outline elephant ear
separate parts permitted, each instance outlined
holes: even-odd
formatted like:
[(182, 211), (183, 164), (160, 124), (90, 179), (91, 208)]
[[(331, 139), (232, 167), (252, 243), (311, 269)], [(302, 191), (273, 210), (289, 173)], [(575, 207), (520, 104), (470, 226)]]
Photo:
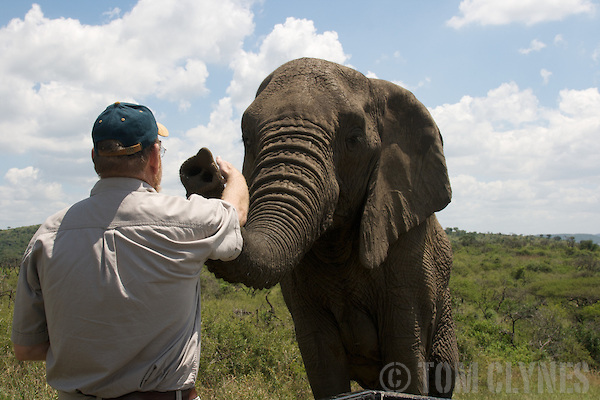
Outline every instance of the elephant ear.
[(379, 265), (386, 259), (389, 248), (402, 234), (425, 221), (431, 214), (444, 208), (451, 201), (451, 189), (444, 156), (442, 139), (438, 128), (427, 109), (411, 92), (387, 81), (371, 79), (373, 93), (381, 111), (378, 130), (381, 144), (381, 152), (378, 165), (372, 174), (361, 224), (360, 254), (363, 265), (373, 268)]

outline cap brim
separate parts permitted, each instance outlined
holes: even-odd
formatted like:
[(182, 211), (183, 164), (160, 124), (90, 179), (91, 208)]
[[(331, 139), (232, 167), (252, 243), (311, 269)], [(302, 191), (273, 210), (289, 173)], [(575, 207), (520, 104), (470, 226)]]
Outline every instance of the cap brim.
[(162, 124), (158, 122), (157, 123), (158, 131), (158, 135), (165, 137), (169, 136), (169, 132), (167, 128)]

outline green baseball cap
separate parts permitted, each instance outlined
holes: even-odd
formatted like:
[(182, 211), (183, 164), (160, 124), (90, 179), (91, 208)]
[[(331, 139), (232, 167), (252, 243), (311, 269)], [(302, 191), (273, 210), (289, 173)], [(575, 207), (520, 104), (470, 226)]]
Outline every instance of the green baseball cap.
[[(92, 131), (92, 136), (94, 144), (94, 152), (100, 156), (113, 156), (128, 155), (136, 153), (154, 144), (158, 135), (166, 137), (169, 133), (166, 127), (156, 121), (154, 115), (146, 106), (129, 103), (116, 102), (110, 105), (99, 115), (94, 124)], [(124, 148), (114, 152), (99, 152), (97, 146), (98, 142), (111, 139), (119, 141)]]

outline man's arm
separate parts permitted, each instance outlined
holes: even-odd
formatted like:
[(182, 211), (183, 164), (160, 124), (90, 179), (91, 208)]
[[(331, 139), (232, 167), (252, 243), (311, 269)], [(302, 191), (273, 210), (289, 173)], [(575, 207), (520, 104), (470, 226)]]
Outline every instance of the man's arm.
[(240, 225), (241, 227), (246, 223), (249, 206), (249, 194), (247, 184), (244, 176), (231, 164), (217, 156), (216, 161), (224, 178), (226, 179), (226, 185), (221, 198), (230, 203), (236, 208)]
[(49, 342), (39, 344), (30, 346), (25, 346), (14, 344), (13, 345), (15, 356), (18, 360), (23, 361), (45, 361), (50, 344)]

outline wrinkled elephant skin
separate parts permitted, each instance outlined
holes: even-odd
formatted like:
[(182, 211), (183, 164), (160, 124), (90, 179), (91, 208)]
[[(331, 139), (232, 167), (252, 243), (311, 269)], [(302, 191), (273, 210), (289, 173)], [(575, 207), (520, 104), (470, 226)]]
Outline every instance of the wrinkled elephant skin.
[[(400, 389), (408, 393), (451, 397), (458, 355), (451, 312), (448, 284), (452, 260), (450, 244), (434, 213), (442, 209), (450, 202), (451, 192), (439, 130), (426, 108), (408, 91), (387, 81), (370, 79), (350, 68), (318, 59), (298, 59), (282, 65), (263, 81), (253, 102), (244, 113), (242, 127), (245, 150), (243, 173), (250, 187), (250, 207), (247, 224), (243, 230), (244, 246), (241, 255), (232, 262), (210, 262), (209, 267), (218, 277), (257, 288), (270, 287), (280, 282), (286, 303), (293, 317), (297, 338), (314, 397), (323, 398), (350, 391), (350, 381), (355, 380), (366, 388), (380, 390)], [(397, 362), (410, 374), (396, 375), (392, 383), (385, 370)]]

